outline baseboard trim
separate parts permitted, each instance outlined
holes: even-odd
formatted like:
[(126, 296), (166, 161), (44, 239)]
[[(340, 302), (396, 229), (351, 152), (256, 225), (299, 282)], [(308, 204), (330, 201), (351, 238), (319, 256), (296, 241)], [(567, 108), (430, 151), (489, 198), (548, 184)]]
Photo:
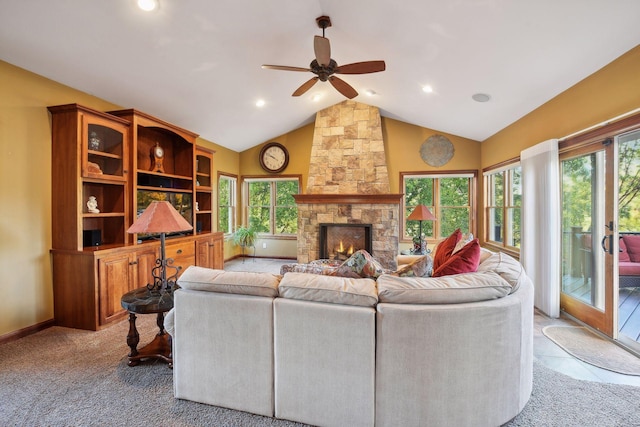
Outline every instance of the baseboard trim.
[(55, 325), (54, 318), (46, 321), (38, 323), (34, 325), (14, 331), (4, 335), (0, 336), (0, 345), (25, 337)]

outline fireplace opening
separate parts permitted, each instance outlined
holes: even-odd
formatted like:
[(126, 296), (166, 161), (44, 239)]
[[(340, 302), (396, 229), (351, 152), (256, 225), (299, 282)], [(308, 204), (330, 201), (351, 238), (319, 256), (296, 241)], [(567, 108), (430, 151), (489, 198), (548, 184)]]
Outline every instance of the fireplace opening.
[(340, 261), (345, 260), (358, 250), (363, 249), (372, 254), (372, 224), (365, 224), (321, 223), (319, 226), (319, 254), (321, 259), (327, 259)]

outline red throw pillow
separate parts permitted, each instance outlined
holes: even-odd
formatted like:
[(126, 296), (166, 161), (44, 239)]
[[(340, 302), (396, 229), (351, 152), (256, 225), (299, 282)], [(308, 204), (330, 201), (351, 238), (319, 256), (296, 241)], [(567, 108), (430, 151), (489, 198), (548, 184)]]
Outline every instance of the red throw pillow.
[(630, 256), (627, 249), (624, 238), (619, 239), (619, 247), (620, 251), (619, 256), (619, 262), (629, 262), (631, 261)]
[(480, 247), (478, 239), (474, 239), (453, 255), (443, 264), (439, 268), (434, 270), (433, 277), (473, 272), (477, 271), (480, 259)]
[(462, 236), (461, 230), (457, 229), (448, 237), (439, 244), (436, 251), (433, 261), (433, 268), (435, 272), (438, 268), (442, 265), (450, 258), (455, 247), (457, 243), (461, 240)]

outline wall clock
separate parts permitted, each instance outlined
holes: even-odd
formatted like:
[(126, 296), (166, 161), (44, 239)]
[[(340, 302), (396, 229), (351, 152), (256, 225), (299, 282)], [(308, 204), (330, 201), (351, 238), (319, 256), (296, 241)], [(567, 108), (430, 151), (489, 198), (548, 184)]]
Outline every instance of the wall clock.
[(164, 149), (157, 142), (156, 145), (152, 147), (151, 151), (152, 163), (152, 168), (151, 170), (155, 172), (164, 173), (163, 161), (164, 159)]
[(438, 167), (442, 166), (449, 162), (454, 154), (454, 147), (450, 140), (444, 136), (436, 134), (428, 138), (422, 145), (420, 149), (420, 155), (424, 162), (431, 166)]
[(265, 145), (260, 151), (259, 160), (261, 167), (266, 171), (270, 173), (278, 173), (283, 171), (287, 167), (289, 159), (289, 154), (286, 148), (282, 145), (276, 142), (272, 142)]

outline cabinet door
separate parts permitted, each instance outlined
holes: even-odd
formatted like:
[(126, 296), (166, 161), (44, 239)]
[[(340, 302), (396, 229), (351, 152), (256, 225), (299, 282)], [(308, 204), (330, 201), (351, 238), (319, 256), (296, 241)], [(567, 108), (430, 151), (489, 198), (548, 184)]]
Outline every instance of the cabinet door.
[(223, 269), (223, 259), (224, 255), (223, 250), (223, 244), (222, 233), (218, 237), (217, 232), (214, 236), (197, 241), (196, 246), (196, 265), (209, 268), (219, 269)]
[(95, 116), (85, 112), (82, 116), (82, 132), (80, 136), (82, 159), (82, 176), (86, 178), (95, 178), (125, 181), (127, 172), (129, 129), (126, 125)]
[(154, 279), (153, 276), (153, 269), (156, 265), (156, 261), (158, 258), (158, 254), (154, 248), (145, 248), (147, 249), (137, 250), (134, 256), (135, 258), (135, 268), (133, 273), (132, 290), (145, 286), (148, 284), (153, 284)]
[(110, 255), (99, 259), (98, 264), (99, 274), (100, 314), (100, 324), (102, 325), (111, 321), (113, 317), (123, 312), (124, 310), (121, 305), (121, 297), (130, 290), (130, 272), (132, 263), (132, 259), (129, 253)]
[(211, 261), (210, 249), (211, 241), (210, 239), (201, 239), (196, 242), (196, 265), (199, 266), (209, 268), (213, 268)]

